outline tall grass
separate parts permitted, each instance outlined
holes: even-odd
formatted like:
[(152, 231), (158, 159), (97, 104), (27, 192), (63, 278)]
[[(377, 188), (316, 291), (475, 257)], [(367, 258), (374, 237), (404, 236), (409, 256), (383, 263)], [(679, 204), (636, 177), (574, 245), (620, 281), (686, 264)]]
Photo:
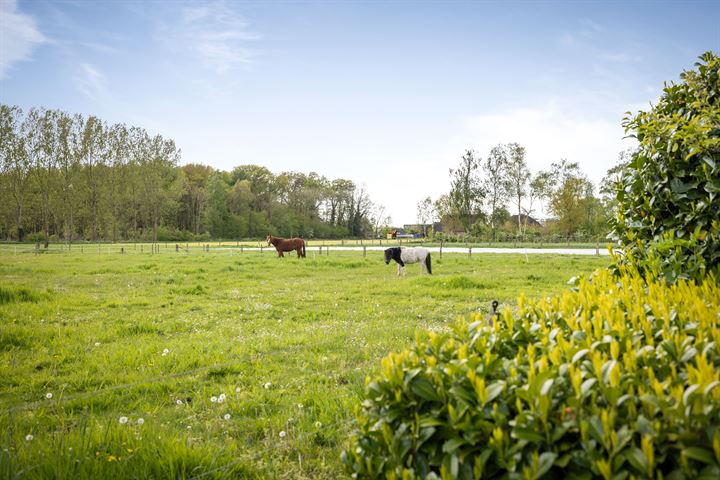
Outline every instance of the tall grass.
[(308, 250), (308, 259), (279, 258), (266, 254), (118, 254), (0, 255), (0, 284), (11, 300), (0, 303), (0, 433), (0, 475), (6, 478), (335, 478), (341, 474), (339, 455), (351, 426), (353, 409), (361, 395), (365, 376), (378, 368), (380, 359), (390, 351), (408, 347), (417, 331), (444, 330), (458, 318), (474, 311), (487, 312), (493, 298), (511, 306), (521, 290), (534, 297), (565, 289), (567, 279), (601, 266), (604, 260), (590, 257), (531, 257), (508, 255), (446, 255), (433, 261), (434, 276), (420, 276), (418, 265), (408, 265), (407, 276), (397, 278), (395, 266), (385, 266), (380, 253), (332, 252), (329, 256)]

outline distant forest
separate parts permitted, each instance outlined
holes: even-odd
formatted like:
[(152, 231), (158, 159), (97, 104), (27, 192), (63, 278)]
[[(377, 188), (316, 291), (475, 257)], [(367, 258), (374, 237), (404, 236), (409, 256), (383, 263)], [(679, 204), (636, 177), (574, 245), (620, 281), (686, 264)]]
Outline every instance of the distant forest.
[(365, 189), (346, 179), (329, 179), (316, 173), (284, 172), (276, 174), (259, 165), (241, 165), (228, 172), (197, 164), (178, 166), (182, 154), (173, 141), (158, 135), (152, 136), (142, 128), (120, 124), (109, 124), (94, 116), (71, 115), (59, 110), (35, 108), (24, 111), (16, 106), (0, 105), (0, 239), (46, 242), (146, 240), (151, 241), (258, 238), (269, 234), (315, 238), (368, 237), (390, 220), (383, 216), (384, 209), (371, 201)]

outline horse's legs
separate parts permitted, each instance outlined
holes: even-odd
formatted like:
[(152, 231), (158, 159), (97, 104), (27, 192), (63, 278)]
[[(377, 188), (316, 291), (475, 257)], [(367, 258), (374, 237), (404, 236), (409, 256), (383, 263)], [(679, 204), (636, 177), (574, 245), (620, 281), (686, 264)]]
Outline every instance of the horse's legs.
[(401, 274), (401, 268), (402, 268), (400, 264), (398, 264), (398, 269), (397, 276), (400, 276)]

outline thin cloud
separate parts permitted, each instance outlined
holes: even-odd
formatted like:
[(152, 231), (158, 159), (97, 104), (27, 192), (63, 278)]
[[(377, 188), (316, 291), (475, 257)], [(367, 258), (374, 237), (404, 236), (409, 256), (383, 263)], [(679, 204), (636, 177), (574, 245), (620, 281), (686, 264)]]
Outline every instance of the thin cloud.
[(96, 101), (107, 95), (107, 79), (100, 71), (91, 65), (86, 63), (81, 63), (78, 75), (74, 78), (76, 87), (86, 96), (91, 100)]
[(625, 53), (619, 52), (601, 52), (598, 56), (599, 59), (614, 63), (639, 63), (642, 61), (642, 57)]
[(248, 22), (240, 15), (227, 5), (220, 3), (183, 8), (176, 24), (172, 25), (162, 25), (159, 30), (159, 35), (172, 50), (179, 52), (189, 51), (207, 67), (219, 73), (223, 73), (240, 65), (251, 63), (256, 55), (255, 51), (248, 47), (248, 43), (259, 39), (260, 35), (250, 31)]
[(16, 0), (0, 0), (0, 79), (5, 78), (12, 66), (18, 62), (32, 60), (32, 53), (36, 46), (49, 41), (46, 37), (39, 31), (34, 18), (19, 11)]

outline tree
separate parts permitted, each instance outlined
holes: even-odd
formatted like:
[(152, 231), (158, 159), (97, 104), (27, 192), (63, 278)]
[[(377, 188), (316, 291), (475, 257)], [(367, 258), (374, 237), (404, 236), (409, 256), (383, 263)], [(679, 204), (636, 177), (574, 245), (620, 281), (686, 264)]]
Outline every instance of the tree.
[(613, 235), (624, 251), (626, 258), (618, 261), (619, 265), (631, 264), (645, 274), (662, 276), (671, 282), (679, 278), (691, 278), (701, 282), (708, 273), (720, 274), (720, 224), (717, 207), (720, 196), (720, 57), (710, 52), (705, 52), (693, 70), (682, 72), (680, 83), (667, 84), (659, 101), (649, 110), (627, 115), (623, 124), (630, 136), (637, 138), (639, 145), (623, 172), (616, 193), (618, 209), (611, 225)]
[(102, 175), (102, 169), (107, 159), (107, 153), (105, 127), (97, 117), (91, 116), (85, 122), (81, 137), (80, 154), (82, 165), (81, 170), (85, 177), (85, 186), (87, 190), (87, 200), (86, 205), (90, 208), (90, 212), (92, 227), (92, 237), (93, 241), (97, 241), (98, 237), (98, 209), (102, 203), (101, 195), (102, 193), (100, 176)]
[(422, 225), (423, 231), (423, 236), (427, 236), (426, 224), (432, 221), (435, 217), (435, 211), (433, 203), (429, 196), (417, 203), (417, 218), (418, 222)]
[(545, 171), (541, 171), (536, 174), (532, 175), (529, 181), (529, 185), (527, 199), (527, 206), (525, 210), (526, 220), (525, 229), (527, 226), (527, 218), (534, 212), (533, 205), (536, 200), (543, 201), (549, 197), (551, 189), (550, 184), (550, 173)]
[(451, 185), (449, 196), (449, 200), (452, 213), (460, 222), (467, 232), (471, 223), (481, 211), (482, 202), (485, 196), (485, 192), (480, 183), (478, 176), (478, 172), (480, 165), (480, 159), (475, 157), (473, 150), (466, 150), (465, 154), (461, 157), (460, 165), (455, 169), (450, 169)]
[(187, 164), (180, 168), (185, 178), (185, 189), (181, 199), (184, 211), (184, 220), (181, 222), (183, 226), (197, 235), (202, 231), (204, 214), (207, 200), (207, 183), (210, 176), (214, 170), (212, 167), (198, 164)]
[(28, 117), (23, 118), (23, 111), (18, 107), (12, 107), (0, 104), (0, 163), (2, 172), (8, 179), (7, 185), (13, 204), (15, 229), (18, 240), (22, 242), (25, 232), (23, 226), (23, 210), (28, 182), (32, 165), (32, 160), (35, 150), (35, 142), (27, 139), (28, 129), (33, 120)]
[(577, 163), (571, 163), (564, 159), (559, 163), (553, 163), (549, 177), (549, 183), (552, 187), (549, 199), (550, 212), (555, 215), (558, 228), (565, 235), (570, 236), (576, 233), (583, 224), (587, 224), (587, 212), (584, 207), (590, 204), (590, 199), (593, 195), (593, 185), (581, 171)]
[(509, 164), (507, 148), (503, 145), (499, 144), (492, 149), (483, 165), (483, 175), (482, 187), (486, 194), (487, 204), (489, 208), (489, 220), (493, 242), (496, 238), (497, 227), (501, 224), (501, 212), (505, 210), (506, 203), (508, 198), (509, 188), (508, 168)]
[(511, 143), (506, 146), (508, 152), (507, 173), (507, 183), (509, 187), (509, 193), (514, 199), (517, 207), (518, 223), (518, 233), (523, 234), (522, 213), (522, 200), (526, 197), (528, 182), (531, 176), (525, 158), (525, 148), (516, 143)]

